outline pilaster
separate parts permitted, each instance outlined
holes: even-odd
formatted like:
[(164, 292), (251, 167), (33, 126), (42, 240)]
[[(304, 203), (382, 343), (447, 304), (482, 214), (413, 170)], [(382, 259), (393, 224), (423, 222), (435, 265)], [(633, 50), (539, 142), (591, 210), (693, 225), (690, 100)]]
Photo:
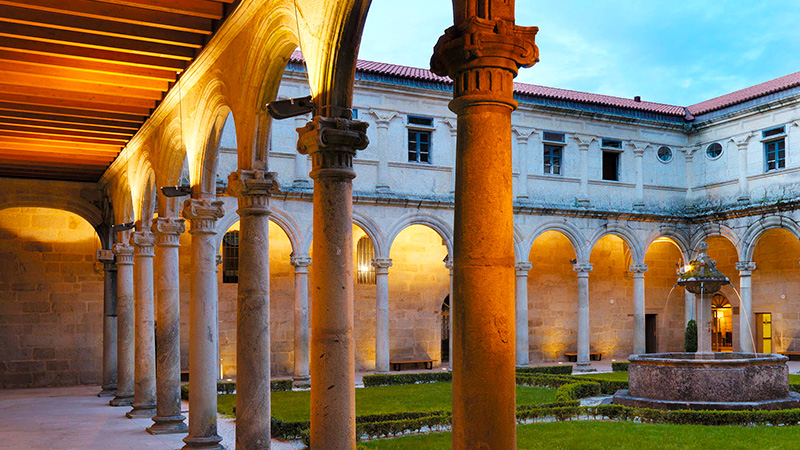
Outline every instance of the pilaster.
[(294, 268), (295, 280), (294, 331), (294, 367), (293, 386), (300, 388), (308, 388), (310, 384), (309, 357), (309, 333), (308, 310), (309, 297), (308, 292), (308, 268), (312, 262), (310, 256), (291, 256), (290, 263)]
[(126, 243), (116, 243), (113, 247), (117, 268), (117, 387), (114, 399), (109, 402), (111, 406), (129, 406), (133, 403), (134, 391), (135, 351), (134, 334), (135, 336), (134, 307), (133, 269), (134, 260), (133, 255), (134, 251), (132, 247)]
[(528, 272), (532, 267), (532, 263), (528, 261), (518, 261), (515, 265), (515, 273), (516, 277), (515, 290), (516, 349), (515, 350), (516, 355), (515, 360), (517, 367), (527, 367), (529, 364), (529, 327), (528, 298)]
[(388, 373), (390, 369), (389, 322), (389, 300), (388, 277), (389, 269), (392, 265), (392, 260), (389, 258), (376, 258), (371, 261), (376, 273), (376, 372), (381, 373)]
[(740, 337), (739, 341), (740, 351), (745, 352), (752, 352), (756, 351), (755, 344), (755, 319), (752, 308), (752, 273), (756, 268), (756, 263), (751, 261), (741, 261), (736, 263), (736, 268), (739, 272), (740, 278), (740, 294), (741, 300), (739, 317), (740, 321), (739, 328), (739, 333)]

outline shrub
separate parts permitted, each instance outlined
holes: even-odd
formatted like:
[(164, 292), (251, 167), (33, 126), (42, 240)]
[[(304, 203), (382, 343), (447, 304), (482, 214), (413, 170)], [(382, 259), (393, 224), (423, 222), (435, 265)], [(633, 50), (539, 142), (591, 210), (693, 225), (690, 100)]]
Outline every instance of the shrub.
[(388, 374), (364, 375), (363, 377), (364, 387), (399, 385), (425, 383), (442, 382), (447, 382), (452, 381), (452, 372), (428, 372), (426, 373)]
[(516, 371), (517, 374), (543, 374), (566, 375), (572, 375), (573, 366), (568, 364), (566, 365), (547, 366), (535, 367), (531, 367), (517, 368)]
[(697, 322), (693, 319), (687, 323), (685, 334), (685, 339), (684, 352), (696, 352), (698, 347), (698, 337)]
[[(272, 392), (281, 391), (290, 391), (292, 388), (292, 380), (272, 380), (270, 384)], [(235, 394), (236, 386), (235, 382), (227, 381), (225, 382), (217, 382), (217, 394)], [(181, 385), (181, 399), (189, 401), (189, 385)]]
[(558, 401), (570, 401), (577, 400), (581, 398), (591, 397), (599, 395), (601, 391), (601, 387), (600, 383), (594, 382), (576, 382), (572, 383), (566, 384), (558, 388), (556, 397)]
[(627, 372), (628, 370), (629, 363), (627, 362), (612, 362), (612, 371), (615, 372)]

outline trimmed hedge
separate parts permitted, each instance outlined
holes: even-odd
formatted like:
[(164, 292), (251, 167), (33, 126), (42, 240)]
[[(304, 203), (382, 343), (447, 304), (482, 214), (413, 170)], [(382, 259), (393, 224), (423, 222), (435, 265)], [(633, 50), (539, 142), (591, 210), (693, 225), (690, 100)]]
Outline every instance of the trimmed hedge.
[(547, 366), (535, 367), (531, 367), (517, 368), (516, 371), (517, 374), (542, 374), (565, 375), (572, 375), (573, 366), (568, 364), (565, 365)]
[[(272, 380), (270, 384), (272, 392), (281, 391), (288, 391), (292, 390), (292, 380)], [(235, 392), (236, 386), (235, 382), (217, 382), (217, 394), (232, 394)], [(181, 398), (188, 401), (189, 389), (189, 385), (181, 385)]]
[(612, 371), (615, 372), (627, 372), (628, 370), (629, 362), (612, 362)]
[(447, 382), (452, 381), (452, 372), (427, 372), (425, 373), (386, 374), (367, 375), (363, 376), (363, 383), (365, 387), (400, 385), (439, 382)]
[(557, 389), (557, 395), (556, 397), (558, 401), (573, 401), (582, 398), (597, 396), (600, 394), (601, 386), (598, 382), (576, 382), (563, 385)]

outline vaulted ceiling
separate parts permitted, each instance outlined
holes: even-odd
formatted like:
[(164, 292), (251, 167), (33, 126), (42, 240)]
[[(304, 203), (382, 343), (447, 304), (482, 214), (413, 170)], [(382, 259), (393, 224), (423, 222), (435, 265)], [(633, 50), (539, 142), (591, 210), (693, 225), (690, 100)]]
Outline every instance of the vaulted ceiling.
[(199, 52), (235, 5), (236, 0), (0, 0), (0, 177), (14, 177), (96, 181), (149, 116), (179, 75)]

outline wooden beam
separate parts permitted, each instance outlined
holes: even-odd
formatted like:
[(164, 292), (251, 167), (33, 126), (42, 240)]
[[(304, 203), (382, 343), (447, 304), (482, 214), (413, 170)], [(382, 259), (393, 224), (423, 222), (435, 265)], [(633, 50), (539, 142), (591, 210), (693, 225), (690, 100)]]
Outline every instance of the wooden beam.
[(7, 142), (0, 140), (0, 152), (17, 153), (23, 152), (30, 155), (60, 155), (95, 158), (108, 159), (113, 160), (118, 156), (120, 149), (113, 151), (96, 151), (88, 150), (81, 146), (71, 147), (54, 147), (30, 146), (22, 144), (18, 144)]
[(0, 18), (4, 21), (32, 25), (46, 26), (60, 29), (136, 39), (197, 48), (201, 48), (204, 44), (205, 35), (181, 31), (164, 29), (129, 23), (115, 22), (101, 19), (62, 14), (46, 11), (38, 11), (6, 5), (0, 5)]
[(28, 151), (37, 151), (67, 153), (73, 153), (78, 152), (100, 156), (105, 155), (118, 155), (123, 146), (111, 144), (91, 144), (57, 141), (41, 138), (25, 138), (4, 136), (0, 136), (0, 148), (11, 149), (19, 148)]
[(61, 130), (67, 130), (79, 132), (83, 131), (106, 134), (110, 137), (115, 136), (129, 138), (135, 134), (136, 130), (101, 127), (96, 127), (91, 125), (77, 124), (74, 123), (70, 124), (59, 123), (16, 118), (3, 117), (2, 112), (0, 112), (0, 128), (3, 125), (9, 125), (29, 127), (47, 130), (54, 130), (54, 132)]
[(95, 93), (63, 90), (56, 88), (39, 88), (27, 86), (22, 86), (4, 82), (0, 78), (0, 92), (12, 92), (17, 95), (42, 96), (54, 99), (59, 99), (81, 101), (89, 103), (95, 103), (136, 107), (149, 109), (156, 107), (156, 99), (146, 99), (121, 96), (105, 93)]
[(106, 157), (102, 158), (82, 155), (72, 154), (67, 155), (55, 153), (23, 153), (11, 151), (0, 148), (0, 159), (36, 161), (45, 162), (58, 162), (67, 163), (71, 162), (89, 165), (101, 165), (106, 166), (114, 160), (114, 157)]
[(32, 104), (24, 104), (4, 101), (0, 100), (0, 109), (11, 111), (24, 111), (48, 114), (53, 114), (85, 119), (99, 119), (113, 121), (138, 123), (140, 125), (144, 123), (150, 112), (141, 115), (129, 114), (114, 112), (108, 112), (92, 110), (67, 108)]
[(183, 60), (146, 55), (99, 49), (47, 42), (22, 39), (0, 35), (0, 49), (49, 55), (53, 55), (76, 59), (95, 61), (111, 62), (141, 67), (172, 70), (177, 73), (185, 69), (187, 62)]
[(87, 126), (92, 126), (100, 129), (105, 128), (129, 131), (135, 133), (141, 126), (141, 122), (126, 122), (87, 118), (78, 118), (67, 116), (19, 111), (7, 110), (0, 108), (0, 117), (11, 118), (26, 119), (32, 121), (39, 121), (51, 124), (55, 124)]
[(66, 67), (77, 70), (84, 70), (88, 72), (136, 77), (138, 79), (150, 79), (159, 80), (170, 83), (176, 80), (177, 71), (173, 69), (161, 69), (135, 66), (103, 61), (84, 60), (58, 55), (50, 55), (39, 53), (27, 53), (16, 50), (6, 50), (0, 49), (0, 60), (7, 61), (17, 61), (36, 65), (55, 66), (59, 68)]
[(85, 81), (78, 81), (10, 72), (3, 70), (4, 67), (0, 66), (0, 83), (11, 86), (27, 87), (34, 88), (44, 86), (51, 90), (65, 91), (77, 93), (87, 93), (95, 95), (101, 95), (117, 97), (121, 99), (126, 98), (132, 98), (159, 101), (163, 95), (163, 91), (130, 87), (115, 86), (92, 82), (91, 77)]
[(88, 48), (162, 57), (166, 57), (188, 61), (193, 58), (197, 49), (193, 48), (140, 40), (109, 36), (38, 26), (5, 22), (0, 28), (0, 35), (38, 41), (79, 46)]
[(47, 11), (84, 17), (96, 18), (106, 20), (126, 23), (130, 23), (210, 35), (212, 31), (212, 21), (208, 19), (126, 6), (109, 4), (90, 0), (72, 0), (68, 1), (58, 0), (0, 0), (0, 4), (21, 7), (41, 11)]
[(0, 124), (0, 130), (46, 136), (60, 137), (64, 138), (69, 137), (90, 138), (121, 145), (125, 145), (129, 139), (129, 136), (110, 135), (112, 134), (91, 132), (76, 130), (60, 130), (48, 129), (40, 127), (5, 124)]
[(98, 139), (82, 137), (68, 136), (61, 135), (57, 136), (46, 136), (46, 137), (39, 133), (32, 133), (25, 131), (12, 130), (0, 128), (0, 137), (12, 137), (32, 139), (40, 139), (65, 142), (92, 144), (97, 144), (112, 145), (120, 147), (124, 147), (124, 143), (120, 144), (115, 142), (104, 139)]
[(67, 98), (49, 96), (45, 91), (32, 93), (8, 93), (2, 89), (8, 89), (11, 87), (0, 84), (0, 102), (5, 102), (18, 103), (32, 105), (42, 105), (94, 111), (102, 111), (144, 116), (149, 116), (152, 106), (148, 107), (125, 105), (118, 103), (104, 103), (91, 101), (75, 100)]
[(0, 177), (11, 178), (38, 179), (80, 181), (97, 182), (105, 171), (100, 171), (49, 170), (39, 170), (33, 171), (28, 168), (21, 170), (12, 167), (6, 168), (0, 167)]
[(82, 82), (89, 80), (100, 85), (133, 88), (161, 93), (168, 91), (169, 85), (168, 81), (102, 73), (98, 73), (82, 70), (77, 70), (65, 67), (58, 67), (23, 63), (12, 61), (0, 61), (0, 71), (29, 76), (38, 79), (46, 79), (50, 81), (66, 80)]
[(102, 2), (148, 9), (178, 14), (183, 14), (212, 19), (221, 19), (223, 14), (223, 5), (212, 1), (202, 0), (100, 0)]

